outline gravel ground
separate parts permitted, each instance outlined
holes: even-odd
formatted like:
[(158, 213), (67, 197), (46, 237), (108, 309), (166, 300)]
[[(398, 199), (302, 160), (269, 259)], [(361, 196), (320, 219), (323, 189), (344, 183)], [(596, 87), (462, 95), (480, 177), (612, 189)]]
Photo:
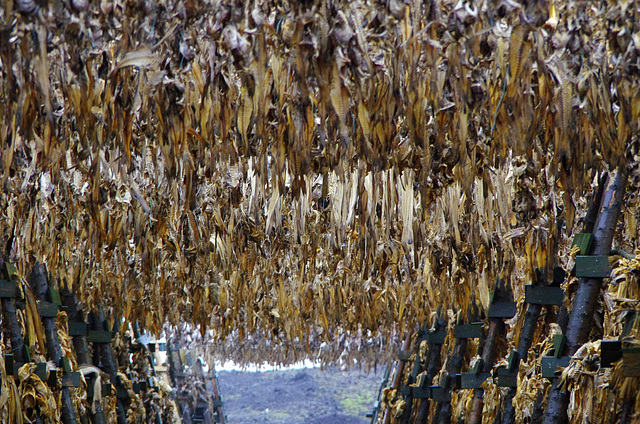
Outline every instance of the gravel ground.
[(357, 370), (345, 372), (335, 368), (322, 369), (316, 368), (307, 369), (254, 372), (242, 371), (218, 371), (219, 385), (224, 402), (224, 409), (228, 424), (365, 424), (371, 422), (366, 416), (372, 409), (382, 377), (382, 372), (366, 374)]

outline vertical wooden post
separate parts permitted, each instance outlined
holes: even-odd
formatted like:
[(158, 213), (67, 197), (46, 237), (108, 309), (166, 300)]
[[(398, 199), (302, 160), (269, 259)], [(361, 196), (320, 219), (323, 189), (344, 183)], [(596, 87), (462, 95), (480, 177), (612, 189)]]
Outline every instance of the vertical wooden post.
[[(118, 364), (114, 357), (110, 344), (106, 343), (95, 343), (102, 365), (105, 372), (110, 375), (111, 382), (117, 393), (118, 389), (121, 385), (118, 375)], [(127, 424), (125, 404), (123, 400), (118, 398), (116, 401), (117, 415), (118, 424)], [(97, 306), (96, 321), (95, 323), (98, 330), (106, 330), (107, 325), (102, 305)]]
[[(17, 318), (16, 302), (14, 298), (10, 297), (4, 298), (1, 299), (2, 309), (2, 315), (4, 338), (11, 341), (11, 352), (14, 358), (14, 362), (20, 363), (24, 363), (26, 360), (24, 353), (24, 340), (20, 324)], [(8, 271), (9, 263), (3, 261), (0, 275), (8, 281), (15, 281), (9, 273)]]
[[(61, 299), (63, 304), (67, 309), (70, 326), (72, 322), (77, 323), (85, 323), (85, 318), (83, 313), (79, 308), (75, 296), (68, 290), (61, 290)], [(92, 365), (92, 360), (86, 338), (86, 335), (73, 335), (72, 339), (77, 360), (80, 365)], [(91, 420), (93, 424), (105, 424), (106, 422), (101, 402), (95, 402), (95, 413), (91, 411)], [(96, 377), (87, 379), (87, 385), (94, 384)]]
[[(1, 298), (2, 310), (2, 316), (4, 339), (11, 341), (11, 354), (13, 355), (14, 363), (21, 364), (26, 362), (27, 358), (24, 351), (29, 348), (24, 345), (24, 340), (19, 322), (17, 318), (16, 300), (12, 297)], [(8, 269), (13, 266), (7, 261), (0, 258), (0, 276), (8, 281), (17, 284), (15, 276)], [(38, 411), (34, 411), (35, 420), (36, 424), (43, 424)], [(18, 380), (17, 376), (14, 376), (14, 380)], [(14, 374), (14, 369), (9, 371)]]
[[(154, 378), (157, 376), (155, 368), (155, 363), (148, 346), (141, 342), (141, 335), (138, 322), (135, 322), (132, 327), (133, 327), (134, 337), (138, 343), (144, 354), (149, 364), (151, 370), (151, 374)], [(156, 424), (162, 424), (162, 419), (160, 413), (159, 407), (153, 399), (148, 399), (153, 405), (156, 412), (155, 416)]]
[[(427, 366), (426, 385), (430, 387), (433, 379), (441, 366), (442, 360), (441, 355), (442, 343), (429, 341), (429, 350)], [(426, 422), (428, 416), (430, 404), (431, 403), (429, 399), (422, 399), (416, 421), (418, 423)], [(447, 323), (443, 318), (443, 314), (441, 311), (436, 321), (435, 331), (446, 331)]]
[[(397, 368), (392, 387), (394, 389), (399, 389), (402, 381), (402, 377), (406, 361), (399, 358)], [(402, 346), (402, 350), (405, 351), (409, 350), (411, 343), (411, 331), (409, 331), (406, 336)], [(391, 408), (387, 407), (384, 414), (383, 419), (383, 424), (389, 424), (391, 420)]]
[[(457, 375), (461, 372), (465, 354), (467, 347), (467, 339), (456, 339), (449, 367), (448, 374), (445, 379), (444, 386), (445, 391), (450, 391), (453, 387), (453, 382)], [(451, 421), (452, 406), (450, 401), (439, 403), (440, 410), (436, 412), (434, 422), (441, 424), (449, 424)]]
[[(495, 362), (498, 356), (498, 341), (505, 336), (506, 325), (503, 317), (489, 317), (489, 326), (485, 340), (481, 357), (482, 361), (481, 373), (490, 373)], [(474, 397), (472, 411), (469, 418), (469, 424), (478, 424), (482, 422), (482, 411), (484, 404), (484, 389), (477, 387), (474, 391)], [(494, 301), (503, 301), (512, 299), (512, 294), (506, 282), (499, 280), (496, 284), (494, 291)]]
[[(47, 352), (47, 356), (54, 362), (57, 367), (62, 367), (62, 353), (58, 338), (56, 322), (56, 318), (50, 317), (42, 318), (45, 333)], [(34, 291), (37, 299), (43, 302), (48, 302), (52, 300), (48, 298), (48, 284), (44, 266), (36, 261), (29, 279), (30, 285)], [(61, 410), (63, 424), (76, 424), (75, 409), (70, 397), (69, 388), (64, 386), (61, 388), (62, 406)]]
[(167, 348), (170, 376), (173, 384), (177, 391), (177, 397), (176, 399), (183, 423), (184, 424), (191, 424), (191, 409), (182, 392), (182, 388), (184, 380), (183, 366), (181, 361), (179, 358), (179, 354), (177, 360), (169, 340), (167, 340)]
[[(572, 303), (572, 308), (567, 327), (567, 340), (563, 355), (571, 356), (587, 341), (593, 322), (593, 318), (600, 294), (603, 278), (583, 278), (580, 282)], [(615, 229), (622, 206), (626, 186), (627, 176), (625, 171), (619, 168), (611, 172), (606, 187), (600, 212), (593, 235), (593, 245), (591, 250), (593, 255), (608, 255), (610, 251)], [(556, 379), (550, 393), (544, 421), (551, 424), (568, 422), (568, 415), (569, 393), (560, 390), (558, 378)]]

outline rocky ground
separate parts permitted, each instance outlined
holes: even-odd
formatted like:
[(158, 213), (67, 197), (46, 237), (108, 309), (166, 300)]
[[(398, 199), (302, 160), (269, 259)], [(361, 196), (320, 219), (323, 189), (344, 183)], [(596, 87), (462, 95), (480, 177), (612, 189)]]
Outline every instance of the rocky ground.
[(358, 370), (342, 371), (336, 367), (322, 370), (318, 368), (304, 368), (306, 369), (253, 372), (245, 371), (218, 371), (218, 379), (228, 423), (233, 424), (363, 424), (371, 422), (365, 415), (370, 412), (376, 399), (383, 372), (379, 371), (367, 374)]

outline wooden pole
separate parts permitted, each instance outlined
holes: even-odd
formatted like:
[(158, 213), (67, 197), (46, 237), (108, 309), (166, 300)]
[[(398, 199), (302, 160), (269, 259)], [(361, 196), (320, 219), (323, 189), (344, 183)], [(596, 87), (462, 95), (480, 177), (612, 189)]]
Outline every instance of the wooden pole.
[[(47, 317), (42, 319), (45, 332), (47, 351), (47, 355), (54, 363), (58, 367), (62, 368), (62, 352), (58, 338), (56, 319)], [(48, 297), (48, 284), (44, 266), (36, 261), (29, 279), (30, 285), (34, 291), (37, 299), (43, 302), (52, 301)], [(71, 400), (69, 388), (63, 386), (61, 389), (61, 414), (62, 422), (66, 424), (76, 424), (75, 409)]]
[[(503, 318), (491, 318), (489, 321), (489, 326), (482, 355), (483, 365), (481, 371), (483, 373), (490, 372), (497, 357), (497, 348), (498, 340), (504, 337), (506, 327)], [(482, 410), (484, 405), (483, 398), (485, 389), (479, 388), (474, 390), (474, 397), (472, 411), (468, 422), (471, 424), (480, 424), (482, 421)]]
[[(480, 372), (485, 373), (490, 373), (498, 357), (498, 349), (499, 341), (505, 337), (506, 327), (503, 316), (489, 317), (489, 325), (487, 333), (483, 343), (481, 343), (482, 349), (481, 358), (482, 362)], [(484, 389), (477, 387), (474, 391), (474, 396), (472, 410), (468, 422), (471, 424), (480, 424), (482, 421), (482, 411), (484, 404)], [(492, 302), (512, 301), (513, 294), (508, 283), (501, 279), (496, 282)]]
[[(83, 313), (78, 307), (77, 301), (74, 295), (68, 290), (61, 290), (61, 299), (63, 304), (67, 309), (69, 322), (85, 322), (85, 318)], [(72, 338), (75, 352), (79, 365), (92, 365), (92, 360), (86, 337), (87, 336), (75, 335)], [(91, 411), (91, 422), (94, 424), (105, 424), (106, 422), (101, 402), (95, 402), (95, 412)], [(96, 376), (88, 379), (87, 384), (94, 384)]]
[(191, 424), (191, 409), (185, 398), (183, 387), (184, 377), (182, 376), (183, 370), (181, 359), (178, 357), (178, 363), (176, 363), (176, 359), (170, 341), (167, 339), (167, 349), (169, 365), (169, 371), (172, 382), (177, 391), (177, 396), (176, 401), (184, 424)]
[[(603, 278), (584, 278), (580, 280), (578, 288), (574, 297), (567, 327), (567, 340), (563, 355), (572, 356), (588, 339), (601, 290)], [(604, 195), (600, 212), (593, 235), (592, 255), (608, 255), (610, 250), (625, 192), (627, 177), (626, 172), (620, 169), (615, 169), (609, 176)], [(544, 420), (550, 424), (559, 424), (568, 422), (567, 410), (569, 402), (569, 393), (560, 390), (558, 378), (556, 379), (550, 392)]]
[[(18, 321), (17, 316), (16, 302), (14, 298), (1, 298), (2, 310), (2, 315), (4, 339), (11, 341), (11, 352), (16, 363), (23, 363), (27, 361), (24, 354), (24, 340), (21, 327)], [(8, 262), (2, 261), (1, 265), (3, 277), (8, 281), (12, 280), (6, 270)]]
[[(393, 383), (392, 388), (398, 390), (400, 386), (406, 362), (407, 361), (399, 359), (398, 362), (396, 374)], [(406, 336), (401, 349), (405, 351), (409, 350), (411, 342), (411, 332), (408, 332)], [(383, 418), (383, 424), (389, 424), (391, 420), (391, 408), (388, 406), (385, 410)]]
[[(134, 338), (137, 340), (139, 346), (146, 358), (151, 370), (151, 375), (154, 377), (157, 377), (154, 361), (148, 346), (141, 342), (141, 335), (139, 325), (136, 321), (133, 325)], [(155, 401), (150, 397), (149, 402), (153, 405), (155, 412), (155, 416), (156, 424), (162, 424), (162, 420), (159, 407)]]
[[(418, 352), (415, 357), (413, 368), (410, 379), (409, 384), (415, 383), (415, 377), (420, 373), (422, 368), (421, 365), (419, 351), (419, 347), (423, 340), (427, 340), (428, 331), (428, 327), (425, 326), (421, 331), (416, 341)], [(400, 420), (400, 424), (408, 424), (411, 418), (414, 400), (412, 393), (408, 393), (410, 394), (405, 395), (405, 409)], [(429, 356), (431, 352), (430, 347), (427, 354)]]
[[(17, 314), (16, 302), (14, 298), (1, 298), (2, 310), (3, 331), (5, 340), (10, 340), (11, 344), (11, 353), (14, 359), (14, 363), (22, 364), (26, 362), (25, 349), (28, 349), (24, 344), (24, 340), (19, 322), (18, 323)], [(8, 281), (14, 280), (8, 271), (9, 262), (0, 258), (0, 275)], [(34, 414), (36, 424), (43, 424), (39, 412), (36, 410)], [(19, 382), (17, 376), (14, 376), (14, 379)], [(9, 371), (13, 373), (14, 369)]]
[[(429, 342), (429, 352), (427, 364), (426, 386), (430, 387), (434, 377), (439, 370), (442, 364), (441, 352), (442, 350), (442, 343), (433, 343)], [(416, 423), (425, 423), (428, 417), (429, 408), (431, 403), (429, 399), (422, 399), (416, 419)], [(441, 313), (436, 321), (435, 332), (446, 331), (447, 323), (443, 318)]]
[[(110, 345), (111, 344), (101, 343), (96, 345), (104, 371), (110, 375), (111, 382), (117, 393), (117, 389), (121, 386), (117, 373), (118, 373), (118, 365)], [(117, 414), (117, 420), (118, 424), (127, 424), (125, 402), (121, 399), (117, 398), (116, 402)], [(99, 304), (97, 308), (96, 321), (96, 326), (99, 330), (103, 330), (107, 328), (103, 307)]]
[[(467, 339), (456, 339), (449, 367), (448, 374), (445, 379), (443, 389), (450, 392), (453, 387), (453, 383), (457, 375), (461, 372), (465, 354), (467, 347)], [(433, 421), (442, 424), (448, 424), (451, 422), (452, 406), (450, 401), (438, 403), (439, 411), (437, 410)]]
[[(527, 310), (523, 326), (518, 343), (518, 347), (517, 351), (520, 359), (527, 359), (528, 352), (532, 344), (534, 335), (542, 308), (539, 304), (529, 304)], [(583, 223), (583, 233), (591, 233), (595, 226), (603, 195), (606, 181), (606, 176), (602, 177), (597, 188), (592, 198)], [(517, 392), (517, 388), (513, 387), (508, 389), (504, 404), (503, 424), (508, 424), (513, 422), (515, 418), (515, 409), (513, 405), (513, 399)], [(557, 322), (565, 333), (568, 322), (568, 312), (564, 303), (559, 310)], [(540, 276), (538, 276), (538, 284), (542, 283)]]

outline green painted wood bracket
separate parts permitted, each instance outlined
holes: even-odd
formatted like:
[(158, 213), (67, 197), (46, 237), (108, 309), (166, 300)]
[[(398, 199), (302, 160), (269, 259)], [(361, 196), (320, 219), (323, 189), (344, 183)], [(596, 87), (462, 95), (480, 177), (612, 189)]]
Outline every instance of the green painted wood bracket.
[(479, 358), (475, 363), (473, 367), (471, 368), (470, 372), (474, 374), (479, 374), (481, 369), (482, 369), (484, 362), (482, 358)]
[(626, 314), (623, 327), (622, 334), (621, 336), (624, 337), (628, 336), (634, 328), (636, 319), (638, 318), (636, 315), (635, 311), (630, 311), (626, 313)]
[(491, 318), (501, 318), (508, 319), (512, 318), (516, 315), (517, 311), (517, 307), (515, 302), (505, 301), (492, 302), (489, 308), (488, 317)]
[(41, 318), (56, 318), (58, 313), (59, 307), (57, 304), (51, 302), (41, 301), (37, 301), (37, 306), (38, 312)]
[(605, 255), (600, 255), (596, 256), (577, 256), (575, 261), (576, 271), (576, 277), (581, 278), (608, 278), (611, 272), (611, 268), (609, 262), (609, 257)]
[(427, 338), (428, 341), (433, 344), (439, 345), (444, 344), (447, 334), (447, 333), (444, 328), (440, 328), (436, 331), (429, 331)]
[(541, 364), (542, 377), (552, 379), (558, 377), (561, 371), (557, 373), (556, 370), (559, 367), (564, 368), (568, 366), (571, 360), (571, 358), (567, 356), (563, 357), (547, 356), (543, 356)]
[(3, 357), (5, 368), (7, 375), (14, 375), (14, 359), (13, 354), (2, 354)]
[(566, 343), (566, 336), (562, 334), (556, 334), (553, 338), (554, 354), (556, 358), (560, 358), (562, 354)]
[(575, 246), (579, 246), (580, 250), (580, 255), (587, 255), (590, 253), (590, 249), (593, 241), (593, 233), (580, 233), (576, 235), (572, 243), (572, 247)]
[(525, 302), (530, 304), (551, 305), (563, 305), (565, 296), (563, 289), (559, 287), (525, 285)]
[(400, 350), (398, 355), (398, 359), (402, 361), (406, 361), (410, 360), (411, 354), (412, 356), (412, 351), (410, 350)]
[(479, 374), (471, 373), (465, 373), (461, 375), (461, 389), (470, 389), (481, 388), (483, 383), (489, 378), (491, 377), (491, 373), (477, 373)]
[(83, 322), (78, 322), (70, 321), (68, 324), (69, 334), (70, 336), (75, 337), (86, 337), (88, 332), (88, 327), (87, 323)]
[(4, 262), (3, 269), (6, 278), (10, 280), (14, 280), (18, 278), (17, 274), (17, 270), (16, 266), (12, 263), (7, 261), (8, 262)]
[(123, 387), (121, 386), (117, 386), (116, 391), (116, 397), (119, 399), (129, 399), (129, 394), (127, 390)]
[(604, 340), (600, 342), (601, 352), (600, 354), (601, 362), (600, 366), (604, 368), (612, 367), (614, 363), (622, 358), (622, 345), (621, 341), (617, 340)]
[(508, 369), (511, 370), (519, 370), (520, 356), (517, 350), (511, 350), (511, 351), (507, 360), (508, 362)]
[(70, 360), (66, 357), (63, 357), (61, 361), (63, 370), (65, 372), (71, 372), (72, 370), (71, 364)]
[(440, 386), (431, 386), (431, 397), (433, 401), (438, 402), (450, 402), (451, 400), (451, 391), (449, 390), (445, 390), (445, 388)]
[(497, 386), (502, 387), (517, 387), (517, 383), (518, 371), (516, 370), (511, 370), (505, 367), (498, 367), (495, 374)]
[(113, 335), (112, 331), (90, 330), (87, 335), (87, 342), (106, 344), (112, 343)]
[(475, 323), (455, 325), (454, 333), (455, 337), (461, 339), (478, 338), (482, 337), (482, 333), (484, 324), (483, 322), (473, 322)]
[(217, 408), (223, 406), (224, 404), (225, 403), (221, 400), (216, 400), (218, 399), (214, 400), (213, 401), (213, 408)]
[(48, 377), (47, 376), (47, 363), (42, 362), (40, 363), (36, 363), (36, 368), (35, 373), (42, 381), (46, 382)]
[(81, 387), (81, 373), (79, 372), (64, 372), (62, 376), (62, 387), (72, 387), (76, 388)]
[(17, 285), (15, 281), (11, 281), (0, 279), (0, 298), (15, 298), (18, 292)]
[[(113, 387), (111, 383), (107, 382), (103, 382), (101, 385), (101, 394), (103, 397), (106, 396), (110, 396), (112, 393), (112, 389)], [(95, 379), (92, 377), (87, 383), (87, 398), (89, 399), (93, 399), (94, 395), (94, 389)]]
[(54, 303), (60, 306), (62, 305), (62, 304), (59, 292), (58, 290), (53, 288), (49, 288), (49, 295), (52, 303)]
[(431, 391), (429, 387), (411, 386), (412, 390), (413, 398), (416, 399), (427, 399), (431, 397)]
[(411, 394), (412, 392), (412, 390), (411, 386), (407, 385), (402, 385), (399, 391), (401, 395), (406, 396)]

